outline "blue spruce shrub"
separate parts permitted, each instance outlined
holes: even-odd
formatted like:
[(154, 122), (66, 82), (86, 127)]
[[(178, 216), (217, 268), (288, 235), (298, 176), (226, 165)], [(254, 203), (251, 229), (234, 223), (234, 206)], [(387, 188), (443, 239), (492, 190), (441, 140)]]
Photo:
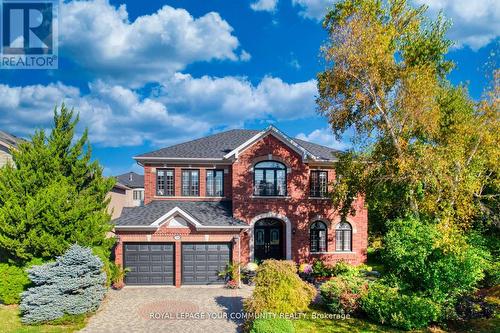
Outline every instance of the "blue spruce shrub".
[(103, 300), (106, 289), (106, 276), (102, 269), (103, 263), (98, 257), (92, 254), (92, 250), (75, 244), (63, 255), (54, 262), (34, 267), (28, 270), (28, 276), (35, 286), (22, 293), (20, 306), (23, 323), (31, 324), (58, 319), (66, 314), (73, 315), (88, 313), (97, 310)]

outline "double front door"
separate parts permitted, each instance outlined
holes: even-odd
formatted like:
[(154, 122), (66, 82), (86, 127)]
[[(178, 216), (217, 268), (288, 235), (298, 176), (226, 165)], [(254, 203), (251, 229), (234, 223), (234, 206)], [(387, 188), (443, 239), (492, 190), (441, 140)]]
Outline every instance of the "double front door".
[(284, 231), (283, 224), (280, 220), (274, 219), (263, 219), (255, 223), (254, 230), (254, 255), (256, 260), (260, 261), (268, 259), (284, 259)]

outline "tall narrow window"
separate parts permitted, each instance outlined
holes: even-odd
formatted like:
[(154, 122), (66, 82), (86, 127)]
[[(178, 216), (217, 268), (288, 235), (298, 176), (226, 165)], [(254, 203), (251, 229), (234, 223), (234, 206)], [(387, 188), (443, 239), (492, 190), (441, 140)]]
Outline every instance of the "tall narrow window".
[(182, 195), (185, 196), (199, 196), (199, 170), (182, 170)]
[(207, 170), (206, 175), (206, 195), (209, 196), (217, 197), (221, 197), (225, 194), (223, 189), (224, 185), (224, 181), (223, 170)]
[(328, 188), (328, 175), (327, 171), (313, 170), (312, 169), (310, 176), (310, 196), (313, 197), (325, 197), (327, 196)]
[(317, 222), (312, 223), (310, 227), (310, 252), (327, 252), (327, 228), (326, 224), (320, 221), (315, 221)]
[(174, 170), (170, 169), (157, 169), (157, 195), (160, 196), (174, 196)]
[(336, 251), (352, 251), (352, 228), (350, 224), (346, 222), (340, 222), (336, 227)]
[(284, 164), (274, 161), (265, 161), (256, 164), (254, 167), (254, 195), (261, 196), (286, 196), (287, 191), (286, 168)]

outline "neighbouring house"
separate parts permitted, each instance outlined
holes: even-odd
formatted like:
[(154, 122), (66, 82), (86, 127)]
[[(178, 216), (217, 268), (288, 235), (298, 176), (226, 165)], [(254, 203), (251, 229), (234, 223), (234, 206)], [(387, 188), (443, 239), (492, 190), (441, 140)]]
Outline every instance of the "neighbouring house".
[(130, 172), (115, 177), (116, 181), (115, 185), (112, 190), (107, 194), (110, 199), (110, 202), (108, 206), (108, 212), (112, 214), (112, 219), (118, 218), (121, 214), (124, 207), (131, 207), (142, 206), (144, 203), (144, 176), (134, 172)]
[(16, 149), (19, 143), (23, 140), (11, 134), (1, 131), (0, 132), (0, 168), (4, 166), (8, 163), (12, 163), (12, 150)]
[(144, 169), (145, 191), (144, 206), (123, 209), (122, 216), (114, 221), (118, 241), (115, 251), (116, 262), (130, 269), (124, 282), (130, 285), (181, 285), (221, 283), (216, 274), (232, 261), (244, 263), (272, 258), (308, 262), (318, 259), (333, 263), (341, 259), (357, 265), (365, 261), (367, 246), (367, 213), (362, 196), (355, 201), (356, 214), (343, 221), (332, 207), (328, 192), (335, 178), (334, 165), (340, 152), (324, 146), (289, 137), (272, 125), (264, 130), (231, 130), (133, 157)]

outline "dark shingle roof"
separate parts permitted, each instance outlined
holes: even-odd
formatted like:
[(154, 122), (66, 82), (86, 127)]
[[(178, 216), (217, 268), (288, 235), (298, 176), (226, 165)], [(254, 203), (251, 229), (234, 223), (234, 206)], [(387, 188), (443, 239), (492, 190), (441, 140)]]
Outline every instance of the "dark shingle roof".
[[(176, 158), (207, 158), (220, 159), (233, 150), (250, 139), (261, 131), (256, 130), (234, 129), (187, 142), (164, 148), (137, 156), (139, 158), (157, 157)], [(334, 153), (338, 152), (337, 150), (324, 146), (301, 140), (293, 138), (293, 140), (315, 156), (321, 159), (332, 159)]]
[(255, 130), (242, 130), (236, 129), (223, 132), (172, 146), (148, 153), (137, 156), (140, 157), (163, 157), (186, 158), (223, 158), (228, 153), (260, 132)]
[(299, 144), (308, 151), (314, 155), (318, 158), (324, 160), (329, 160), (334, 158), (334, 154), (338, 153), (341, 151), (335, 149), (324, 146), (299, 139), (295, 138), (293, 140)]
[(144, 188), (144, 176), (138, 174), (134, 172), (130, 172), (117, 176), (116, 177), (117, 181), (122, 184), (128, 187), (133, 188)]
[(2, 142), (8, 145), (8, 146), (17, 147), (20, 142), (24, 141), (24, 140), (11, 134), (0, 130), (0, 142)]
[(247, 226), (244, 222), (238, 220), (232, 217), (232, 207), (230, 201), (191, 201), (169, 200), (156, 200), (144, 206), (123, 208), (121, 216), (112, 222), (117, 226), (146, 226), (151, 224), (159, 218), (177, 206), (198, 221), (204, 226)]

